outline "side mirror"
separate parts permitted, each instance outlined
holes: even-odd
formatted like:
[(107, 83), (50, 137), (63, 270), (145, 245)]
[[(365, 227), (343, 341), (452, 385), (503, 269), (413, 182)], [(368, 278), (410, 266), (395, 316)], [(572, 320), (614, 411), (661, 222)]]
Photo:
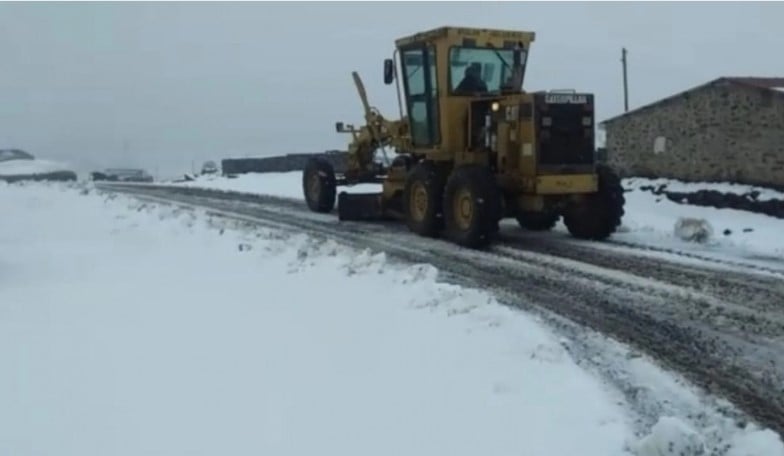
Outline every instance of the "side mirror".
[(387, 85), (391, 84), (394, 80), (394, 63), (392, 59), (384, 59), (384, 83)]

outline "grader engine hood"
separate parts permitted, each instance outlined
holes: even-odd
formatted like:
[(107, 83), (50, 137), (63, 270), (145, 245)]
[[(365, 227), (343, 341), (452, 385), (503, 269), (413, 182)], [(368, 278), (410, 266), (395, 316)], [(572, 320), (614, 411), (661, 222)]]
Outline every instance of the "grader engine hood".
[(546, 92), (534, 95), (534, 117), (538, 154), (537, 161), (540, 168), (558, 168), (564, 173), (566, 167), (572, 167), (576, 173), (586, 166), (594, 165), (594, 98), (592, 94), (576, 93)]

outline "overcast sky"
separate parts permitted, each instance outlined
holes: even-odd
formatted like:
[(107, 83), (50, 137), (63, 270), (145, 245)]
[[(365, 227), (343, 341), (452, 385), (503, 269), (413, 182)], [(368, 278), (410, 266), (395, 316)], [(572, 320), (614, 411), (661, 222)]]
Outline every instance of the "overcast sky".
[(618, 114), (623, 108), (620, 55), (623, 45), (628, 49), (631, 108), (721, 76), (784, 76), (784, 32), (784, 3), (423, 3), (180, 3), (0, 3), (0, 147), (20, 147), (40, 157), (66, 161), (83, 170), (111, 166), (139, 166), (164, 174), (188, 172), (193, 162), (229, 157), (273, 155), (294, 152), (312, 152), (344, 147), (348, 137), (334, 132), (334, 121), (362, 122), (362, 111), (349, 72), (357, 69), (365, 80), (371, 101), (389, 117), (396, 117), (397, 105), (394, 87), (382, 85), (382, 60), (392, 54), (394, 38), (445, 24), (520, 29), (538, 32), (530, 54), (525, 86), (529, 90), (572, 88), (596, 93), (598, 120)]

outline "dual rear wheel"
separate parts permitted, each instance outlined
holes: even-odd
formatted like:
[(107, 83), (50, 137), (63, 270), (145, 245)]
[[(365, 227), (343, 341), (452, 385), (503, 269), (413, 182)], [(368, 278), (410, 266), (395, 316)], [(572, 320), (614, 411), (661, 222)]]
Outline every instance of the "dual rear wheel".
[(500, 203), (500, 194), (493, 175), (487, 168), (477, 165), (465, 165), (457, 169), (447, 178), (447, 171), (434, 163), (426, 161), (416, 165), (408, 175), (403, 197), (406, 222), (410, 230), (423, 236), (434, 237), (442, 235), (449, 240), (463, 246), (475, 248), (487, 245), (497, 231), (501, 208)]
[[(408, 176), (404, 191), (403, 200), (406, 222), (410, 230), (418, 234), (429, 237), (441, 236), (462, 246), (480, 248), (489, 244), (497, 232), (502, 213), (501, 195), (491, 170), (479, 165), (463, 165), (451, 173), (432, 162), (425, 161), (415, 165)], [(523, 212), (517, 215), (518, 222), (523, 228), (535, 231), (551, 230), (562, 215), (564, 224), (572, 236), (582, 239), (601, 240), (608, 238), (620, 226), (624, 211), (625, 198), (620, 178), (607, 166), (599, 166), (597, 170), (599, 179), (598, 191), (566, 206), (561, 214), (555, 211), (533, 212)]]

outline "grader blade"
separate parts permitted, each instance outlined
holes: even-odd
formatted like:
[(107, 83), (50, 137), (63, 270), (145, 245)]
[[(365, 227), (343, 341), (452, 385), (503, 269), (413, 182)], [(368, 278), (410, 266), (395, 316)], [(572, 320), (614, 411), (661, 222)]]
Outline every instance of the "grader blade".
[(370, 221), (385, 220), (385, 216), (382, 204), (382, 193), (351, 193), (341, 192), (338, 197), (338, 212), (339, 220), (346, 221)]

